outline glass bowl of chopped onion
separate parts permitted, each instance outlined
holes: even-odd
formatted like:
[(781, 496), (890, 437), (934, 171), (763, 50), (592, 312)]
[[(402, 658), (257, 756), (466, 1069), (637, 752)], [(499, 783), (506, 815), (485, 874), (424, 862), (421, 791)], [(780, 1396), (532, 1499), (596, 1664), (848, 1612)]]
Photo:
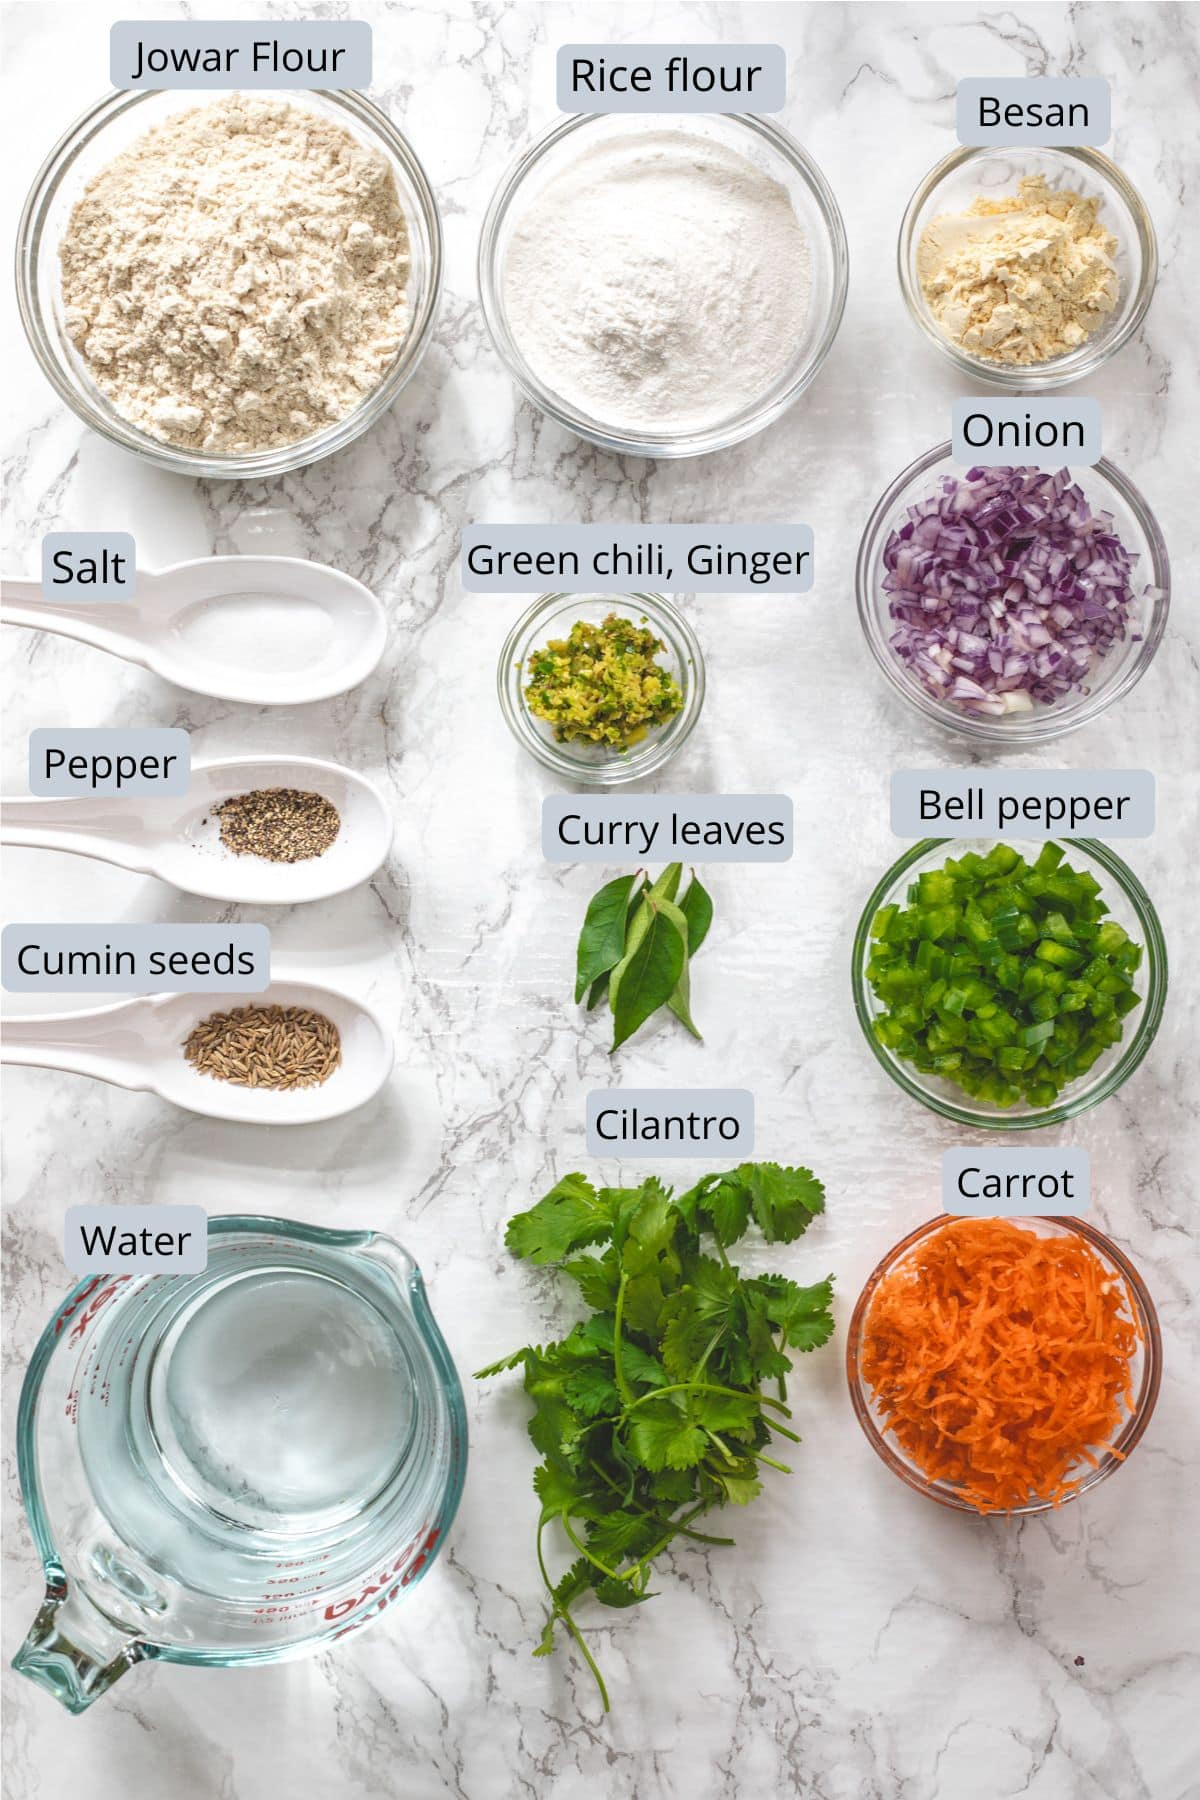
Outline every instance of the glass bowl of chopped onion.
[(969, 738), (1019, 749), (1052, 740), (1094, 719), (1133, 688), (1146, 672), (1162, 639), (1169, 607), (1170, 571), (1166, 547), (1150, 506), (1125, 475), (1104, 458), (1091, 467), (1055, 471), (1030, 467), (970, 469), (956, 462), (946, 441), (922, 455), (896, 478), (873, 510), (859, 546), (856, 575), (858, 614), (870, 651), (893, 689), (935, 723)]
[[(1141, 1065), (1159, 1029), (1168, 987), (1167, 950), (1158, 914), (1136, 874), (1107, 845), (1096, 839), (999, 840), (1026, 863), (1029, 874), (1045, 850), (1051, 876), (1082, 876), (1100, 923), (1114, 927), (1112, 948), (1096, 940), (1093, 928), (1077, 936), (1070, 927), (1085, 915), (1079, 897), (1060, 899), (1040, 884), (1038, 930), (1027, 935), (1014, 913), (986, 931), (964, 900), (935, 891), (946, 864), (972, 854), (981, 859), (999, 848), (996, 838), (929, 838), (912, 845), (885, 873), (866, 902), (855, 935), (850, 966), (858, 1022), (874, 1057), (898, 1088), (946, 1120), (979, 1130), (1009, 1133), (1064, 1123), (1116, 1093)], [(1133, 990), (1117, 1003), (1118, 1032), (1109, 1030), (1113, 1010), (1088, 991), (1105, 980)], [(887, 932), (890, 919), (916, 908), (917, 932), (892, 939)], [(1021, 986), (1012, 988), (997, 964), (1001, 951), (1021, 959)], [(915, 976), (882, 979), (881, 963), (910, 963)], [(1029, 959), (1044, 964), (1037, 986), (1023, 980)], [(984, 877), (968, 883), (977, 908)], [(985, 996), (974, 984), (985, 977), (993, 991)], [(1090, 968), (1103, 953), (1114, 966)], [(975, 1027), (981, 1017), (996, 1020), (983, 1031)], [(1038, 932), (1063, 946), (1044, 947)], [(900, 1010), (911, 1003), (921, 1018)], [(1019, 895), (1015, 913), (1030, 903)]]
[[(645, 593), (599, 595), (552, 593), (541, 596), (520, 616), (505, 640), (498, 665), (497, 686), (502, 713), (515, 738), (539, 763), (566, 780), (589, 786), (611, 787), (656, 774), (679, 752), (697, 725), (705, 693), (705, 667), (698, 639), (681, 610), (660, 594)], [(576, 655), (569, 648), (572, 631), (578, 625), (597, 648), (609, 621), (627, 623), (637, 670), (653, 679), (657, 696), (664, 688), (670, 693), (667, 705), (628, 708), (611, 679), (611, 659), (606, 663), (605, 689), (591, 693), (587, 649)], [(548, 707), (537, 654), (553, 646), (559, 663), (557, 705)], [(670, 714), (660, 723), (646, 723), (647, 710)], [(644, 647), (648, 638), (653, 642), (648, 656)], [(618, 663), (623, 648), (617, 640)]]
[(221, 479), (271, 478), (309, 465), (346, 447), (375, 424), (414, 374), (430, 341), (441, 287), (443, 255), (441, 224), (434, 192), (414, 151), (384, 112), (356, 92), (281, 90), (248, 98), (278, 101), (337, 127), (388, 165), (406, 225), (408, 242), (405, 334), (376, 381), (351, 410), (313, 429), (303, 426), (294, 441), (236, 450), (207, 448), (155, 434), (126, 418), (95, 380), (67, 328), (60, 249), (74, 208), (92, 181), (147, 134), (179, 115), (234, 97), (236, 90), (126, 90), (109, 94), (75, 122), (45, 159), (26, 200), (18, 231), (16, 259), (17, 298), (22, 322), (36, 360), (61, 399), (94, 431), (153, 465), (188, 476)]
[[(957, 1304), (953, 1309), (922, 1304), (939, 1248), (936, 1234), (990, 1223), (941, 1215), (920, 1226), (892, 1247), (868, 1277), (853, 1311), (847, 1336), (846, 1369), (852, 1407), (865, 1435), (882, 1462), (911, 1489), (954, 1511), (977, 1517), (1022, 1517), (1051, 1511), (1089, 1492), (1127, 1462), (1150, 1422), (1159, 1393), (1162, 1364), (1160, 1330), (1153, 1300), (1135, 1266), (1107, 1236), (1080, 1218), (1023, 1216), (994, 1221), (1044, 1240), (1063, 1240), (1062, 1250), (1050, 1245), (1045, 1277), (1063, 1308), (1062, 1335), (1072, 1338), (1069, 1355), (1058, 1342), (1053, 1357), (1033, 1353), (1020, 1366), (1012, 1359), (1000, 1371), (999, 1408), (987, 1390), (989, 1367), (1004, 1363), (1006, 1345), (969, 1332), (971, 1312), (986, 1313), (994, 1302), (993, 1276), (1003, 1277), (1014, 1292), (1021, 1243), (1005, 1230), (994, 1268), (977, 1287), (972, 1280), (972, 1256), (965, 1245), (949, 1259)], [(1052, 1491), (991, 1505), (986, 1489), (1017, 1485), (1022, 1474), (1040, 1476)], [(1078, 1447), (1064, 1439), (1086, 1408), (1089, 1384), (1102, 1398), (1092, 1402), (1095, 1437), (1083, 1427)], [(1022, 1433), (1002, 1429), (1001, 1407), (1026, 1419), (1034, 1455), (1023, 1457)], [(1013, 1339), (1023, 1356), (1031, 1348), (1025, 1335), (1040, 1323), (1036, 1318)], [(956, 1331), (963, 1339), (952, 1362), (945, 1362)], [(1072, 1292), (1081, 1276), (1087, 1294)], [(1047, 1484), (1045, 1464), (1058, 1465)], [(882, 1288), (884, 1311), (875, 1304)]]
[[(910, 314), (926, 338), (965, 375), (1020, 394), (1050, 389), (1088, 377), (1126, 344), (1140, 327), (1154, 293), (1158, 266), (1156, 234), (1144, 201), (1120, 168), (1099, 151), (1088, 147), (1007, 146), (959, 147), (942, 159), (919, 184), (904, 213), (898, 241), (898, 269), (901, 289)], [(974, 229), (960, 222), (977, 200), (996, 204), (1017, 196), (1021, 181), (1040, 178), (1049, 190), (1070, 193), (1096, 204), (1095, 226), (1115, 240), (1115, 251), (1103, 260), (1116, 278), (1115, 302), (1075, 346), (1031, 361), (1012, 362), (978, 352), (952, 337), (936, 316), (922, 287), (919, 266), (922, 239), (935, 220), (951, 218), (955, 228), (949, 242)]]

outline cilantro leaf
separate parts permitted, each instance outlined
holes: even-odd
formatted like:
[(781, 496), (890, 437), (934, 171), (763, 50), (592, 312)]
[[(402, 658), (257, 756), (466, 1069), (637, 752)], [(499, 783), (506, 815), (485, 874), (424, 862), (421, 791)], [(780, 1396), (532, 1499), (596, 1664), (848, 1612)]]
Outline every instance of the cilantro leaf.
[(514, 1215), (509, 1221), (505, 1237), (506, 1246), (517, 1256), (537, 1264), (557, 1262), (572, 1251), (597, 1241), (609, 1234), (610, 1220), (590, 1182), (577, 1173), (565, 1177), (530, 1210)]
[(804, 1288), (784, 1277), (765, 1276), (758, 1279), (757, 1285), (767, 1295), (766, 1314), (789, 1345), (804, 1352), (821, 1346), (832, 1336), (834, 1325), (832, 1310), (832, 1278)]
[(654, 1472), (665, 1469), (682, 1470), (690, 1468), (699, 1462), (707, 1446), (705, 1431), (690, 1422), (675, 1404), (673, 1398), (660, 1401), (650, 1401), (638, 1407), (633, 1415), (629, 1431), (630, 1448), (637, 1461), (644, 1467)]

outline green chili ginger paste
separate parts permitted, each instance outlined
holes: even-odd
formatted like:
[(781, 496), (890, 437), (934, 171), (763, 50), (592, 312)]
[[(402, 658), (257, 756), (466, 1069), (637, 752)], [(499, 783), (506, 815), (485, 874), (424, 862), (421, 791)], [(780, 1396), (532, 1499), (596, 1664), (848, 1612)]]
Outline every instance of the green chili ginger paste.
[(598, 626), (583, 620), (576, 621), (566, 639), (554, 639), (527, 657), (525, 698), (532, 713), (553, 726), (556, 742), (594, 742), (624, 752), (642, 739), (651, 728), (665, 723), (681, 711), (684, 697), (671, 673), (654, 660), (666, 647), (651, 630), (613, 612)]

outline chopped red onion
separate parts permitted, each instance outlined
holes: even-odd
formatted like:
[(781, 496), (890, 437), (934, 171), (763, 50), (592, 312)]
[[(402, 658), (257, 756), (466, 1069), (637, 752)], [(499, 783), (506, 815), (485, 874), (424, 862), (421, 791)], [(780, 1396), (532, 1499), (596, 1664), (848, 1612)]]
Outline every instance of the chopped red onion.
[(938, 491), (907, 509), (904, 522), (889, 535), (883, 554), (894, 650), (934, 695), (969, 713), (999, 716), (1057, 702), (1073, 691), (1087, 692), (1091, 677), (1113, 647), (1127, 636), (1141, 596), (1133, 586), (1136, 555), (1121, 543), (1112, 514), (1094, 511), (1066, 469), (1052, 474), (1037, 469), (997, 467), (943, 477)]

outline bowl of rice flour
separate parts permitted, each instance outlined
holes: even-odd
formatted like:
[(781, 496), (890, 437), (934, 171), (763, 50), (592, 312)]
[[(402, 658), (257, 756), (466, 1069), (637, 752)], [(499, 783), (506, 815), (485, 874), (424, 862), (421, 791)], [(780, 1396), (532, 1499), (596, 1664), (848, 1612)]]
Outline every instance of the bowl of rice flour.
[(480, 296), (491, 336), (515, 381), (534, 404), (575, 433), (613, 451), (664, 457), (693, 455), (726, 447), (763, 428), (782, 413), (812, 381), (836, 336), (846, 298), (848, 263), (842, 218), (825, 178), (800, 146), (774, 124), (753, 115), (577, 115), (559, 121), (518, 157), (501, 181), (484, 222), (479, 257)]

